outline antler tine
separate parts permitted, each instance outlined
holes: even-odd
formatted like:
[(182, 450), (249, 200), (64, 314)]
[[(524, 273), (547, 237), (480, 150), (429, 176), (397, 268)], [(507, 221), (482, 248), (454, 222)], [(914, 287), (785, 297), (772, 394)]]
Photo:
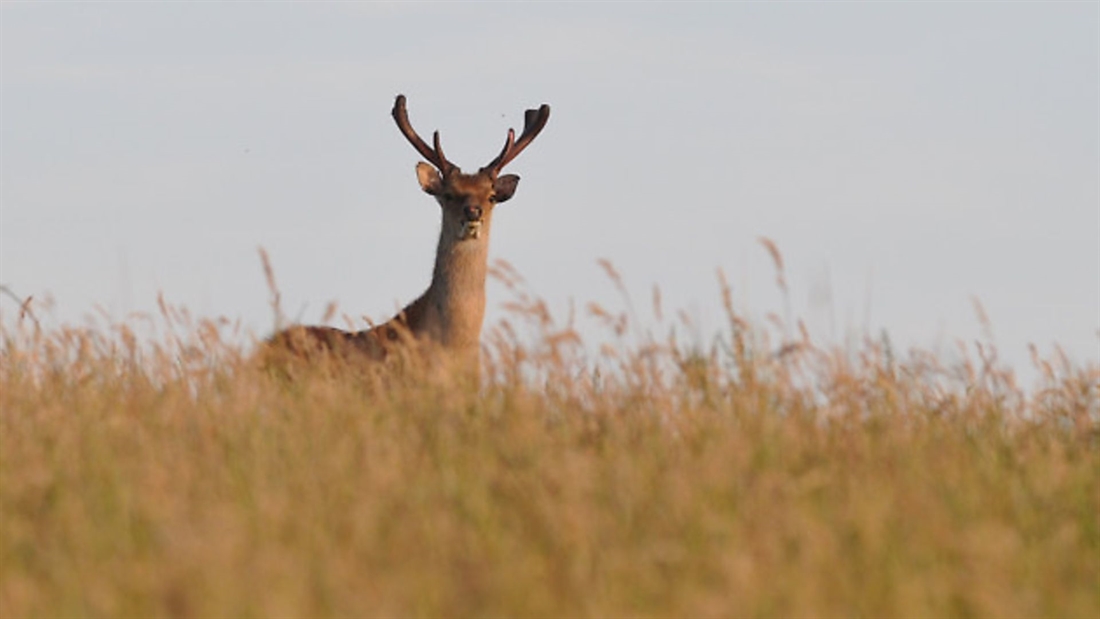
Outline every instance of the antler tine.
[(525, 111), (525, 126), (523, 132), (507, 156), (501, 163), (501, 168), (516, 157), (533, 141), (546, 125), (549, 118), (550, 109), (548, 105), (544, 104), (537, 111), (532, 109)]
[(524, 130), (518, 139), (514, 139), (514, 130), (510, 128), (506, 143), (504, 148), (498, 156), (484, 168), (498, 172), (506, 165), (515, 158), (530, 144), (546, 125), (549, 117), (550, 109), (547, 104), (543, 104), (538, 110), (532, 109), (526, 110)]
[(408, 119), (405, 96), (399, 94), (396, 99), (392, 114), (399, 129), (414, 148), (434, 166), (445, 174), (449, 171), (452, 165), (443, 155), (440, 145), (439, 132), (434, 132), (433, 142), (435, 146), (434, 150), (424, 142), (412, 127)]
[(434, 150), (438, 157), (440, 163), (444, 165), (440, 166), (437, 166), (441, 172), (446, 173), (452, 165), (446, 158), (441, 147), (440, 138), (440, 134), (437, 129), (433, 134), (433, 138)]
[(481, 169), (486, 170), (492, 170), (499, 171), (502, 166), (500, 163), (514, 146), (515, 136), (514, 129), (509, 128), (505, 143), (500, 153), (488, 164)]

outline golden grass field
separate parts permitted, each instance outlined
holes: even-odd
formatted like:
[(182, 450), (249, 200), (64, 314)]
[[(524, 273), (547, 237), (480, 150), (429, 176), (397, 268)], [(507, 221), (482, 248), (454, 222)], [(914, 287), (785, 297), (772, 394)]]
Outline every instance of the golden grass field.
[(1022, 388), (989, 345), (963, 347), (968, 353), (952, 363), (871, 340), (851, 351), (826, 348), (774, 326), (748, 324), (722, 287), (730, 327), (707, 345), (685, 343), (679, 320), (662, 318), (646, 335), (628, 314), (590, 305), (585, 312), (608, 326), (606, 342), (585, 344), (567, 324), (557, 323), (507, 268), (496, 269), (513, 294), (508, 321), (487, 326), (481, 386), (415, 373), (326, 364), (288, 380), (255, 364), (250, 347), (229, 344), (232, 325), (163, 306), (161, 337), (142, 342), (128, 325), (40, 330), (31, 316), (6, 320), (0, 354), (0, 617), (986, 617), (1100, 617), (1100, 367), (1075, 365), (1056, 352), (1035, 357), (1040, 383)]

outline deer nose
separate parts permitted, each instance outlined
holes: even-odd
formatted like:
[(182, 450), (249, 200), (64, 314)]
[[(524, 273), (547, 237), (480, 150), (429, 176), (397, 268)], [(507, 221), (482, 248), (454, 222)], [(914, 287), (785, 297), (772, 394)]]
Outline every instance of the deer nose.
[(464, 208), (464, 214), (468, 221), (477, 221), (481, 219), (482, 213), (482, 207), (474, 205), (469, 205)]

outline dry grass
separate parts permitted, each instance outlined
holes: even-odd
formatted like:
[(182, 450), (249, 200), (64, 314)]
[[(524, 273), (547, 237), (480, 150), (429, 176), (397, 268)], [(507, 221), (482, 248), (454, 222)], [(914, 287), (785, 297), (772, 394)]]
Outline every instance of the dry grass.
[(192, 319), (179, 309), (162, 306), (167, 331), (157, 344), (142, 345), (126, 326), (42, 331), (27, 320), (5, 331), (0, 371), (0, 617), (83, 616), (249, 617), (404, 616), (670, 616), (731, 617), (828, 616), (1097, 617), (1100, 609), (1100, 368), (1035, 358), (1044, 382), (1025, 393), (986, 345), (951, 366), (918, 351), (902, 355), (871, 341), (854, 354), (818, 348), (805, 336), (777, 339), (737, 315), (725, 287), (730, 330), (707, 348), (679, 343), (673, 323), (660, 338), (643, 335), (627, 313), (590, 306), (587, 313), (608, 326), (608, 344), (592, 352), (501, 264), (496, 275), (514, 290), (511, 319), (486, 333), (485, 376), (480, 390), (407, 375), (368, 379), (319, 370), (289, 384), (256, 368), (239, 348), (223, 342), (233, 325)]

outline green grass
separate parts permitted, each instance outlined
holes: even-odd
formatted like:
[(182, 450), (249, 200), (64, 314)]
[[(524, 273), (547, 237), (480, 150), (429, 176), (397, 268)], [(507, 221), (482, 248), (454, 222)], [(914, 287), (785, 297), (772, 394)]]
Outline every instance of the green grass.
[[(126, 328), (37, 331), (27, 324), (6, 330), (0, 360), (0, 613), (2, 617), (650, 616), (701, 617), (1100, 617), (1100, 368), (1039, 360), (1043, 383), (1028, 393), (1015, 386), (1010, 372), (976, 359), (947, 367), (917, 352), (900, 358), (872, 342), (852, 355), (818, 348), (804, 339), (782, 350), (730, 309), (731, 333), (708, 349), (689, 350), (673, 337), (613, 345), (594, 356), (569, 329), (556, 327), (539, 301), (519, 294), (513, 320), (489, 332), (482, 388), (447, 381), (326, 367), (286, 382), (257, 367), (245, 352), (220, 341), (220, 323), (174, 324), (175, 335), (153, 346), (138, 346)], [(593, 307), (614, 329), (627, 323), (619, 314)]]

